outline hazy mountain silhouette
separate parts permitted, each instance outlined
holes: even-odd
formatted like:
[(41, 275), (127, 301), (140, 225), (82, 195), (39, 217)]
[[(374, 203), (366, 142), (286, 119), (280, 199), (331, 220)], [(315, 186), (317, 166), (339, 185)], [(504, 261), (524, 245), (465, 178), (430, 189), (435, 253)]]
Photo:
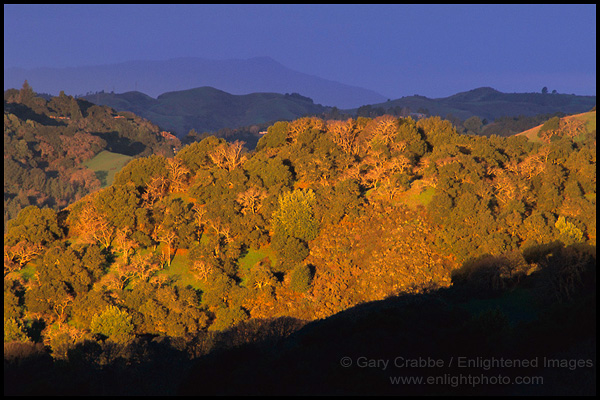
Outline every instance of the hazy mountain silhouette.
[(211, 86), (232, 94), (246, 94), (255, 92), (297, 93), (312, 98), (316, 103), (341, 108), (348, 108), (385, 101), (384, 96), (371, 90), (344, 84), (295, 71), (288, 68), (268, 57), (257, 57), (248, 59), (211, 60), (200, 58), (178, 58), (165, 61), (132, 61), (115, 64), (64, 68), (37, 68), (33, 69), (9, 68), (4, 70), (4, 89), (13, 88), (20, 88), (25, 80), (39, 92), (57, 95), (62, 90), (71, 95), (81, 95), (102, 90), (119, 92), (139, 91), (155, 97), (162, 93), (187, 89), (203, 86)]

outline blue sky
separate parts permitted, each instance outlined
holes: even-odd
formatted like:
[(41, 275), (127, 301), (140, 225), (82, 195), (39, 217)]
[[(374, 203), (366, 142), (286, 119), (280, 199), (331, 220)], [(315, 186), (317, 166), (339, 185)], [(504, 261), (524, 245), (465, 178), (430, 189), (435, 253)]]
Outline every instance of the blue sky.
[(199, 57), (212, 59), (247, 58), (267, 55), (291, 69), (344, 83), (374, 90), (392, 99), (417, 94), (429, 97), (442, 97), (483, 86), (490, 86), (504, 92), (539, 92), (544, 86), (562, 93), (596, 95), (596, 5), (317, 5), (304, 4), (222, 5), (62, 5), (4, 4), (4, 67), (63, 67), (105, 64), (134, 60), (164, 60), (177, 57)]

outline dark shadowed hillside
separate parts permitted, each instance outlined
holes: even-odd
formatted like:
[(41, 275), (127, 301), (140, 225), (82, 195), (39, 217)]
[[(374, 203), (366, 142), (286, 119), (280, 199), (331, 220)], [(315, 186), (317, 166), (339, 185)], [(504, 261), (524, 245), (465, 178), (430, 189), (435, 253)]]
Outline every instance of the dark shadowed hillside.
[(165, 129), (176, 132), (181, 138), (193, 129), (198, 133), (207, 132), (215, 132), (224, 128), (234, 128), (280, 120), (292, 120), (308, 115), (320, 114), (326, 110), (322, 105), (316, 104), (309, 98), (297, 94), (253, 93), (245, 95), (233, 95), (211, 87), (202, 87), (193, 89), (164, 93), (156, 99), (139, 92), (129, 92), (120, 94), (108, 93), (99, 93), (83, 97), (96, 104), (109, 106), (121, 111), (130, 111), (152, 121)]
[[(537, 273), (524, 279), (520, 286), (489, 297), (474, 294), (478, 290), (486, 291), (484, 280), (456, 281), (454, 287), (424, 294), (402, 296), (360, 305), (323, 320), (310, 323), (285, 338), (274, 336), (258, 341), (246, 342), (242, 339), (251, 329), (247, 326), (239, 326), (229, 331), (229, 347), (217, 351), (196, 361), (178, 389), (181, 395), (515, 395), (593, 395), (595, 391), (595, 287), (589, 280), (595, 279), (595, 261), (590, 258), (586, 268), (590, 275), (583, 278), (591, 284), (569, 302), (544, 301), (537, 297), (549, 278), (548, 273)], [(573, 249), (562, 249), (555, 254), (558, 259)]]
[(431, 99), (420, 95), (409, 96), (383, 103), (371, 104), (370, 109), (382, 109), (387, 113), (407, 107), (411, 113), (422, 113), (444, 117), (451, 115), (463, 121), (473, 116), (490, 121), (500, 117), (521, 115), (530, 116), (541, 114), (549, 114), (560, 112), (567, 114), (574, 114), (589, 111), (596, 103), (596, 96), (581, 96), (570, 94), (514, 93), (503, 93), (488, 87), (483, 87), (442, 98)]
[[(519, 286), (489, 294), (486, 278), (493, 275), (494, 266), (481, 267), (467, 279), (456, 278), (452, 288), (395, 297), (359, 305), (327, 318), (312, 322), (286, 317), (249, 321), (213, 335), (200, 334), (184, 348), (178, 339), (142, 337), (126, 346), (88, 341), (79, 343), (69, 350), (69, 360), (59, 364), (32, 343), (5, 343), (4, 395), (193, 395), (198, 396), (235, 395), (594, 395), (596, 370), (595, 319), (595, 249), (557, 246), (529, 250), (538, 253), (538, 260), (549, 257), (542, 270), (522, 279)], [(581, 279), (589, 284), (577, 285), (577, 293), (569, 301), (559, 300), (546, 287), (560, 275), (560, 265), (568, 266), (574, 253), (582, 255)]]

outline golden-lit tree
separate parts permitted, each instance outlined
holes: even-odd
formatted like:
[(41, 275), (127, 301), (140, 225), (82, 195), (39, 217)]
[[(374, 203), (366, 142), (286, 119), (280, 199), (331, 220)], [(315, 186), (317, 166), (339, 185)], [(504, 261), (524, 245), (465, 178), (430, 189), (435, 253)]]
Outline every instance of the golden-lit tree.
[(541, 160), (542, 155), (538, 153), (539, 154), (534, 154), (527, 157), (520, 163), (517, 166), (518, 173), (523, 176), (528, 180), (530, 180), (544, 171), (545, 167), (545, 163)]
[(243, 152), (243, 146), (245, 142), (241, 141), (236, 141), (232, 143), (222, 143), (216, 147), (209, 153), (209, 157), (213, 163), (219, 167), (228, 171), (231, 171), (240, 166), (244, 163), (247, 157)]
[(548, 160), (548, 158), (552, 151), (550, 147), (548, 146), (544, 146), (539, 149), (538, 154), (540, 157), (541, 160), (543, 157), (543, 163), (545, 164)]
[(161, 224), (156, 226), (152, 234), (152, 238), (157, 241), (165, 244), (166, 250), (166, 256), (163, 251), (163, 254), (166, 262), (169, 267), (171, 264), (171, 248), (175, 241), (177, 237), (176, 233), (173, 229), (167, 228)]
[(495, 190), (495, 196), (501, 205), (507, 204), (513, 200), (522, 200), (529, 201), (531, 195), (529, 186), (525, 180), (518, 175), (509, 174), (505, 172), (500, 174), (493, 179), (492, 184)]
[(16, 245), (12, 246), (5, 246), (4, 251), (5, 257), (7, 257), (11, 260), (17, 261), (20, 267), (24, 266), (26, 264), (33, 259), (42, 252), (44, 248), (41, 244), (37, 243), (32, 243), (27, 241), (21, 240)]
[(242, 207), (241, 213), (245, 215), (249, 213), (253, 214), (257, 212), (261, 205), (262, 200), (267, 197), (266, 191), (255, 186), (253, 186), (245, 191), (238, 194), (236, 200)]
[(357, 133), (355, 129), (355, 121), (351, 118), (345, 121), (333, 120), (327, 121), (327, 128), (328, 132), (332, 135), (332, 140), (345, 151), (351, 154), (355, 148), (353, 146)]
[(212, 271), (213, 270), (211, 265), (201, 260), (195, 260), (191, 265), (191, 269), (195, 276), (199, 279), (205, 282), (206, 282)]
[(234, 240), (231, 234), (231, 230), (229, 226), (216, 219), (217, 220), (211, 220), (209, 223), (210, 227), (213, 229), (216, 234), (218, 238), (224, 238), (224, 239), (226, 243), (230, 243)]
[(315, 117), (304, 117), (293, 121), (289, 123), (288, 140), (294, 143), (297, 139), (299, 135), (310, 129), (315, 129), (323, 132), (326, 128), (326, 124), (322, 119)]
[(114, 244), (117, 250), (117, 251), (121, 252), (124, 264), (128, 264), (130, 260), (130, 256), (136, 246), (136, 242), (130, 238), (131, 228), (127, 227), (128, 228), (123, 228), (117, 229), (114, 240)]
[(104, 215), (97, 209), (97, 208), (92, 201), (85, 202), (78, 216), (77, 222), (74, 230), (86, 241), (91, 242), (99, 242), (105, 247), (109, 247), (112, 241), (115, 229)]
[(69, 294), (66, 294), (53, 300), (52, 308), (57, 318), (56, 320), (61, 324), (66, 320), (68, 312), (68, 307), (70, 307), (74, 299), (73, 295)]
[(399, 123), (398, 119), (392, 116), (388, 115), (384, 115), (377, 118), (373, 121), (375, 124), (373, 131), (374, 136), (380, 137), (382, 141), (386, 144), (390, 142), (397, 133)]
[(194, 218), (196, 226), (196, 231), (198, 238), (200, 238), (206, 221), (205, 220), (205, 215), (207, 211), (206, 210), (205, 205), (202, 205), (197, 203), (192, 207), (192, 211), (194, 212)]
[(407, 143), (403, 141), (391, 141), (390, 144), (390, 150), (391, 150), (398, 153), (403, 152), (407, 147)]
[(579, 119), (575, 118), (565, 118), (560, 120), (559, 131), (572, 138), (578, 135), (586, 132), (586, 127), (585, 122)]
[(494, 179), (493, 184), (496, 191), (496, 198), (499, 200), (501, 204), (505, 204), (512, 200), (516, 198), (517, 194), (517, 187), (513, 179), (507, 174), (501, 174)]
[(151, 254), (141, 255), (142, 254), (137, 254), (132, 258), (131, 265), (135, 275), (139, 276), (143, 281), (148, 281), (150, 277), (160, 269), (160, 265), (157, 260), (156, 257)]
[(58, 323), (47, 326), (43, 333), (44, 345), (50, 347), (52, 350), (52, 356), (56, 359), (68, 359), (68, 350), (78, 344), (91, 339), (91, 335), (88, 330), (75, 327), (58, 321)]
[(190, 171), (184, 164), (183, 161), (177, 158), (168, 158), (167, 161), (166, 166), (169, 176), (169, 192), (180, 192), (185, 190), (187, 181), (189, 177)]
[(361, 176), (361, 183), (365, 186), (369, 186), (376, 187), (379, 183), (386, 175), (388, 168), (385, 161), (377, 157), (367, 156), (363, 161), (362, 165), (367, 168), (366, 172)]
[(157, 201), (163, 197), (169, 191), (169, 187), (170, 181), (162, 176), (158, 176), (152, 178), (146, 187), (145, 191), (142, 195), (143, 205), (145, 207), (150, 207)]

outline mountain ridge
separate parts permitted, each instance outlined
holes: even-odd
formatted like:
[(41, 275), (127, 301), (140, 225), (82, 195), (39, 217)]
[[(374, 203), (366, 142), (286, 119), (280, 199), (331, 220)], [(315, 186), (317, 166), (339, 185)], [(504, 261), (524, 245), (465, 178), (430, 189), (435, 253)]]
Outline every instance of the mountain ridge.
[(57, 95), (60, 90), (74, 95), (103, 90), (110, 90), (120, 92), (135, 90), (154, 96), (169, 91), (185, 90), (191, 87), (208, 86), (216, 87), (233, 94), (246, 94), (254, 92), (275, 92), (279, 93), (296, 92), (312, 98), (318, 103), (341, 108), (357, 107), (363, 104), (384, 101), (385, 97), (375, 91), (326, 79), (296, 71), (285, 66), (269, 57), (256, 57), (244, 59), (213, 60), (196, 57), (183, 57), (160, 61), (129, 61), (120, 63), (90, 66), (58, 68), (4, 68), (5, 89), (19, 87), (26, 80), (40, 91)]
[[(490, 87), (482, 87), (440, 98), (430, 98), (418, 95), (408, 96), (382, 103), (370, 104), (371, 109), (382, 108), (385, 112), (397, 108), (407, 108), (414, 112), (420, 112), (417, 110), (428, 110), (427, 114), (445, 117), (450, 114), (457, 118), (464, 120), (475, 115), (483, 119), (493, 120), (500, 117), (521, 115), (530, 116), (540, 114), (548, 114), (560, 111), (570, 115), (588, 111), (596, 104), (596, 96), (589, 96), (569, 94), (515, 93), (504, 93)], [(360, 109), (349, 109), (350, 112), (355, 112)]]
[(235, 128), (265, 123), (278, 120), (292, 120), (310, 114), (319, 114), (325, 111), (326, 107), (314, 103), (310, 98), (297, 94), (282, 94), (270, 92), (260, 92), (241, 95), (236, 95), (208, 86), (204, 86), (185, 90), (166, 92), (161, 94), (155, 99), (141, 92), (127, 92), (122, 94), (102, 93), (84, 96), (87, 101), (112, 107), (121, 111), (130, 111), (152, 121), (165, 129), (175, 132), (181, 137), (185, 135), (192, 129), (199, 133), (215, 131), (225, 128)]
[[(141, 92), (126, 92), (121, 94), (99, 93), (83, 97), (91, 102), (112, 107), (121, 111), (131, 111), (183, 137), (192, 129), (199, 133), (206, 132), (214, 132), (224, 128), (231, 129), (279, 120), (291, 120), (308, 115), (318, 115), (326, 113), (333, 113), (334, 109), (313, 103), (312, 99), (295, 93), (283, 95), (271, 92), (259, 92), (242, 95), (237, 95), (209, 86), (204, 86), (185, 90), (164, 92), (155, 99)], [(444, 118), (450, 114), (463, 121), (474, 116), (490, 121), (500, 117), (524, 115), (529, 116), (562, 112), (566, 114), (579, 113), (590, 110), (595, 104), (595, 97), (554, 94), (520, 93), (503, 93), (491, 87), (482, 87), (438, 99), (431, 99), (418, 95), (341, 111), (345, 114), (374, 117), (369, 113), (400, 115), (407, 110), (412, 114), (438, 115)]]

